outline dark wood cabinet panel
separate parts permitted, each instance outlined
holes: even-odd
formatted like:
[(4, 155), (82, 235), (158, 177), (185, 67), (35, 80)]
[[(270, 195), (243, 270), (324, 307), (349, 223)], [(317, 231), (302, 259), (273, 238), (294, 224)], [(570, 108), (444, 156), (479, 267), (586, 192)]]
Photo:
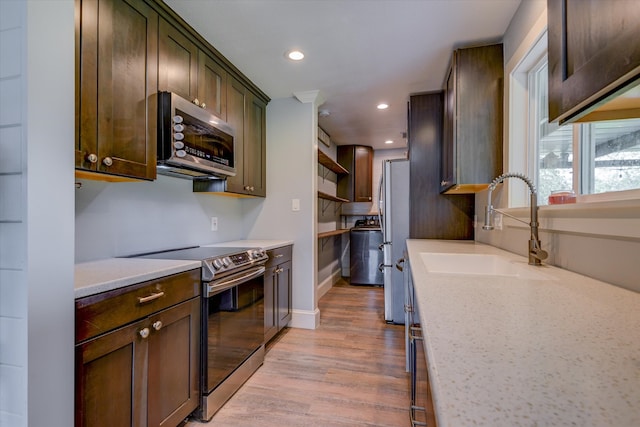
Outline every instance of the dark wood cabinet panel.
[(226, 183), (226, 190), (230, 192), (242, 194), (245, 193), (245, 166), (243, 161), (245, 154), (246, 125), (245, 125), (247, 113), (246, 114), (247, 95), (248, 91), (244, 85), (234, 78), (229, 78), (228, 82), (227, 97), (227, 121), (235, 130), (236, 176), (227, 178)]
[(148, 358), (148, 427), (176, 426), (198, 407), (199, 386), (198, 371), (199, 356), (199, 341), (200, 299), (196, 298), (150, 317), (148, 322), (151, 326), (152, 334), (149, 341)]
[(248, 128), (246, 132), (244, 155), (245, 190), (248, 185), (250, 195), (266, 197), (266, 104), (261, 100), (249, 92), (248, 101), (248, 113), (247, 122)]
[(76, 100), (76, 115), (77, 119), (75, 165), (76, 169), (135, 178), (155, 179), (156, 153), (156, 118), (158, 14), (142, 0), (83, 0), (76, 3), (76, 53), (77, 57)]
[(286, 246), (267, 251), (269, 259), (266, 265), (265, 279), (265, 342), (269, 341), (291, 321), (292, 313), (292, 246)]
[(236, 175), (223, 181), (194, 181), (193, 189), (197, 192), (226, 193), (232, 193), (244, 196), (251, 196), (266, 197), (266, 103), (251, 92), (240, 81), (228, 75), (227, 94), (227, 121), (235, 130)]
[(172, 92), (190, 101), (196, 100), (198, 95), (198, 59), (199, 51), (196, 45), (187, 37), (183, 33), (163, 19), (160, 19), (159, 30), (159, 54), (158, 71), (159, 77), (158, 90)]
[(502, 44), (459, 49), (454, 51), (451, 65), (445, 84), (443, 151), (441, 159), (441, 191), (455, 194), (473, 193), (485, 188), (502, 171), (503, 121), (503, 83), (504, 77)]
[(345, 145), (337, 147), (337, 162), (348, 171), (348, 174), (339, 176), (337, 186), (337, 196), (341, 198), (347, 199), (352, 202), (372, 202), (372, 180), (373, 158), (373, 148), (366, 146)]
[[(199, 277), (198, 270), (169, 276), (166, 283), (161, 279), (76, 300), (76, 413), (76, 427), (101, 426), (145, 427), (178, 426), (198, 405), (199, 379), (200, 318)], [(96, 327), (83, 327), (94, 322)], [(112, 323), (115, 318), (120, 323)]]
[(410, 96), (409, 112), (410, 184), (410, 238), (453, 239), (474, 239), (473, 222), (475, 196), (471, 194), (448, 195), (440, 193), (440, 162), (443, 134), (444, 93), (440, 91), (431, 93)]
[(199, 55), (198, 88), (198, 98), (205, 109), (223, 120), (227, 121), (226, 107), (227, 85), (227, 73), (217, 62), (204, 52), (200, 50)]
[[(579, 119), (603, 102), (607, 101), (628, 86), (637, 84), (640, 72), (640, 9), (637, 0), (547, 0), (548, 20), (549, 90), (549, 120), (564, 122)], [(640, 104), (637, 100), (634, 104), (636, 116)], [(617, 118), (614, 113), (608, 112), (606, 118)]]

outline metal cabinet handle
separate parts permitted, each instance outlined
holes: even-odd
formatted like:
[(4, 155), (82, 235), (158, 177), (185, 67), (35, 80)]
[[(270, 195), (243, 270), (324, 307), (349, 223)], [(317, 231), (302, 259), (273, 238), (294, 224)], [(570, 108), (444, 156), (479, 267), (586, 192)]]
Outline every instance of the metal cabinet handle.
[(384, 264), (385, 263), (380, 263), (378, 267), (378, 269), (380, 272), (384, 272), (384, 268), (391, 267), (392, 267), (392, 265)]
[(98, 157), (96, 154), (92, 153), (91, 153), (87, 155), (86, 158), (87, 161), (93, 164), (97, 163), (98, 159)]
[(144, 339), (145, 339), (149, 336), (150, 332), (149, 328), (146, 328), (146, 327), (139, 331), (139, 335)]
[(281, 267), (279, 267), (274, 271), (277, 275), (278, 274), (284, 271), (285, 270)]
[(102, 162), (105, 166), (109, 167), (113, 165), (113, 159), (110, 157), (105, 157)]
[(158, 331), (162, 328), (163, 324), (160, 320), (158, 320), (152, 324), (152, 327), (157, 331)]
[(395, 266), (398, 271), (403, 272), (403, 267), (405, 260), (404, 258), (401, 258), (396, 261), (396, 265)]
[(162, 297), (166, 294), (165, 293), (161, 291), (161, 292), (154, 293), (148, 296), (144, 297), (138, 297), (138, 303), (141, 304), (147, 303)]
[(274, 255), (274, 259), (276, 258), (280, 258), (284, 256), (284, 254), (276, 254), (278, 255)]

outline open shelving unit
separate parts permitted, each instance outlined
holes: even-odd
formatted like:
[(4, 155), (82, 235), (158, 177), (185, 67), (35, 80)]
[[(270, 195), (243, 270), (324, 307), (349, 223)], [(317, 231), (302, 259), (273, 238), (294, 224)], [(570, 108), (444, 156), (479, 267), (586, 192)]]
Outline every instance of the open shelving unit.
[(318, 162), (323, 166), (329, 170), (337, 174), (349, 174), (349, 172), (343, 167), (324, 153), (322, 150), (318, 149)]

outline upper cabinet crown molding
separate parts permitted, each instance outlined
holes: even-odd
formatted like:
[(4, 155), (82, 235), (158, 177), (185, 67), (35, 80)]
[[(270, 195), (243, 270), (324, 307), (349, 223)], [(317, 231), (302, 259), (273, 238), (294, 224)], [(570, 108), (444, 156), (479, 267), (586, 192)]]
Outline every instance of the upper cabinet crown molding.
[[(637, 0), (586, 1), (582, 0), (547, 0), (548, 23), (549, 87), (549, 121), (569, 122), (574, 121), (588, 121), (640, 117), (640, 90), (627, 91), (640, 83), (640, 8)], [(623, 97), (618, 96), (627, 92)]]

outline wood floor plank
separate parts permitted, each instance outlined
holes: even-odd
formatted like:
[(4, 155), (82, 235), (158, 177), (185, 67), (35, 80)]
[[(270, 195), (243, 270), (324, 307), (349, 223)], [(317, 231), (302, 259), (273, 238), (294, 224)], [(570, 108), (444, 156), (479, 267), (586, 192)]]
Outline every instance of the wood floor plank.
[(376, 287), (351, 286), (344, 282), (339, 282), (318, 302), (322, 318), (317, 330), (286, 329), (268, 345), (264, 364), (216, 414), (209, 423), (188, 422), (185, 427), (201, 427), (205, 426), (228, 427), (248, 426), (275, 427), (319, 426), (324, 427), (409, 427), (409, 378), (405, 371), (404, 330), (403, 325), (388, 325), (383, 320), (383, 289)]

